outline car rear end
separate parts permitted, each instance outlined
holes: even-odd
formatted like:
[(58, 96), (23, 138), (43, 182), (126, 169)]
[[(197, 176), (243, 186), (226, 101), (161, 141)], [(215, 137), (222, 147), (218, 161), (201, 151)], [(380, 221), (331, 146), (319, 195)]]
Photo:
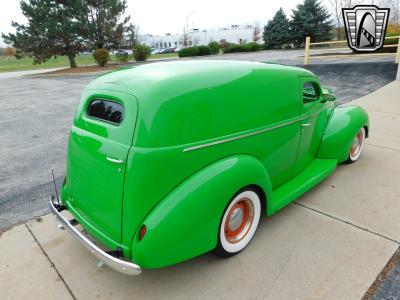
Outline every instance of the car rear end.
[[(74, 236), (101, 261), (120, 272), (131, 275), (140, 274), (140, 267), (131, 262), (131, 250), (129, 245), (122, 245), (122, 223), (124, 182), (128, 156), (131, 149), (137, 115), (137, 100), (134, 96), (111, 89), (95, 88), (91, 85), (83, 94), (79, 103), (69, 137), (67, 161), (67, 173), (61, 189), (61, 202), (56, 201), (54, 196), (50, 202), (50, 208), (61, 223), (61, 228), (65, 228)], [(68, 220), (65, 213), (60, 212), (67, 210), (73, 215), (72, 219)], [(79, 230), (79, 224), (84, 230)]]

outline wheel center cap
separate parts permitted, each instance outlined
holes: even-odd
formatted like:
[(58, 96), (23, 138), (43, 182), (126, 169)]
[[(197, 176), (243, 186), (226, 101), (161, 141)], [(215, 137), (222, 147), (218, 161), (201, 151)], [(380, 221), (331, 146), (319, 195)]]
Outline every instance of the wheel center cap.
[(238, 229), (241, 225), (243, 223), (243, 219), (244, 215), (243, 209), (238, 207), (239, 208), (235, 208), (231, 215), (231, 217), (229, 221), (229, 226), (232, 231), (234, 231)]
[(351, 149), (351, 153), (353, 156), (357, 154), (359, 151), (361, 147), (362, 141), (362, 136), (359, 134), (357, 134), (357, 135), (353, 141)]

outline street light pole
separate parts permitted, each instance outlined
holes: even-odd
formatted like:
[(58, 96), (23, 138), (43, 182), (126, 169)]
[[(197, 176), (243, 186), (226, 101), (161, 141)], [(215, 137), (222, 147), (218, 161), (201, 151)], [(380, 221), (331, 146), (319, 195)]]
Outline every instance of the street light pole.
[(186, 27), (187, 37), (189, 40), (189, 27), (188, 23), (189, 19), (195, 12), (194, 11), (190, 13), (186, 18)]

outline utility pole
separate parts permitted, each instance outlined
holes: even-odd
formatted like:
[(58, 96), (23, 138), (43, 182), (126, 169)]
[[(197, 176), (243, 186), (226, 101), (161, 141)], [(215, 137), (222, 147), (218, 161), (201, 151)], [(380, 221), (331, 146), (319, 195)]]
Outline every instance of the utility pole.
[(189, 18), (195, 13), (194, 11), (190, 13), (186, 18), (186, 26), (187, 38), (189, 41), (189, 24), (188, 26)]

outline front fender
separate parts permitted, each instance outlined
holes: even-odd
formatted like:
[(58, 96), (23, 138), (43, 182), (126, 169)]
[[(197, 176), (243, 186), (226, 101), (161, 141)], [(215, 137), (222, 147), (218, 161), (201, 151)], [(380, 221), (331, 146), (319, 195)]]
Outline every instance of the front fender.
[(367, 113), (363, 108), (356, 106), (344, 106), (342, 107), (336, 107), (333, 111), (324, 133), (318, 155), (319, 158), (336, 159), (340, 163), (347, 160), (353, 139), (357, 133), (362, 127), (366, 128), (368, 135), (369, 125), (369, 121)]
[(270, 198), (271, 192), (271, 183), (268, 175), (261, 162), (254, 157), (247, 155), (238, 155), (223, 159), (209, 165), (186, 180), (175, 189), (154, 208), (145, 219), (143, 223), (147, 228), (146, 236), (139, 242), (138, 231), (133, 239), (132, 248), (134, 261), (142, 267), (147, 268), (156, 268), (174, 264), (210, 251), (216, 247), (219, 224), (225, 207), (235, 193), (242, 188), (249, 185), (257, 185), (264, 191), (266, 198)]

